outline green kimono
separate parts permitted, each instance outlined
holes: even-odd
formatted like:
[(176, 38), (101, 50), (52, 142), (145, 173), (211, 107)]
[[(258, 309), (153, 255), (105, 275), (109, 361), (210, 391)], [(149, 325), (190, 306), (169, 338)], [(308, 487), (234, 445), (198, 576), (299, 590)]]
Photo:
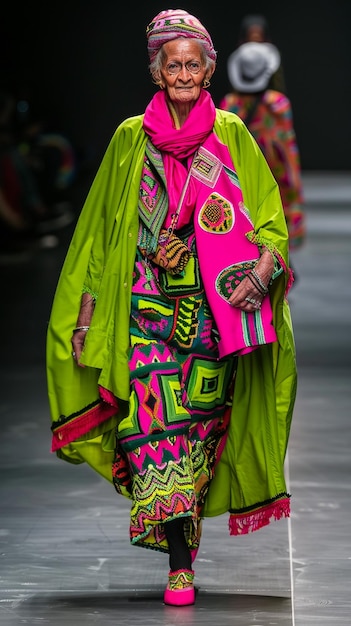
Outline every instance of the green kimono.
[[(47, 377), (53, 436), (53, 449), (60, 458), (75, 463), (86, 462), (112, 483), (112, 466), (115, 444), (115, 426), (128, 409), (129, 391), (129, 322), (132, 279), (139, 227), (138, 204), (140, 181), (147, 138), (142, 127), (143, 115), (126, 119), (117, 129), (106, 151), (79, 218), (62, 270), (54, 299), (47, 335)], [(296, 368), (294, 343), (289, 307), (286, 297), (291, 281), (291, 274), (288, 264), (288, 235), (278, 187), (260, 150), (245, 126), (236, 115), (217, 109), (214, 130), (220, 140), (228, 146), (240, 183), (244, 200), (254, 224), (254, 231), (246, 236), (272, 250), (285, 270), (273, 283), (270, 294), (278, 340), (239, 358), (231, 420), (227, 442), (209, 489), (204, 510), (204, 517), (230, 513), (230, 532), (236, 534), (249, 532), (289, 513), (289, 501), (284, 476), (284, 462), (296, 392)], [(97, 300), (81, 360), (86, 368), (78, 368), (72, 357), (70, 339), (77, 320), (83, 291), (89, 291)]]

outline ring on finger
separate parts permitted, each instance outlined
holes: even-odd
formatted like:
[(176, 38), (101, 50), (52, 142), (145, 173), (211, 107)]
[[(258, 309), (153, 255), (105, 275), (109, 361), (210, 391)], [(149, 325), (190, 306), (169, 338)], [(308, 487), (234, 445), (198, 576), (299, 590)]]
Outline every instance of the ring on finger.
[(245, 300), (253, 305), (256, 309), (260, 309), (261, 307), (261, 302), (258, 301), (252, 298), (248, 297), (246, 297)]

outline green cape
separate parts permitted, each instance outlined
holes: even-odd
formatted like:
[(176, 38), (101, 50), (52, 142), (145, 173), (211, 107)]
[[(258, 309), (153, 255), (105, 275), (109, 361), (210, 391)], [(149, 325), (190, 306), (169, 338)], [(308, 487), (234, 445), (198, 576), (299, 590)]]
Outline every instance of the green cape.
[[(147, 137), (142, 128), (143, 115), (126, 119), (117, 129), (106, 151), (79, 217), (57, 286), (47, 332), (47, 377), (49, 401), (53, 428), (66, 416), (80, 415), (83, 407), (93, 406), (99, 399), (99, 386), (111, 391), (119, 400), (122, 414), (126, 409), (129, 396), (129, 374), (128, 365), (130, 297), (139, 223), (138, 208), (139, 186)], [(278, 187), (259, 148), (241, 120), (234, 114), (217, 109), (214, 130), (220, 140), (228, 146), (241, 186), (245, 203), (253, 220), (255, 231), (249, 235), (259, 243), (265, 244), (277, 255), (285, 270), (274, 282), (271, 288), (271, 298), (278, 341), (239, 358), (239, 362), (229, 436), (209, 491), (204, 512), (204, 516), (254, 511), (287, 495), (284, 474), (284, 463), (296, 391), (296, 367), (294, 342), (289, 307), (285, 296), (289, 288), (290, 274), (288, 267), (288, 235)], [(112, 482), (111, 466), (114, 454), (114, 426), (119, 418), (119, 413), (110, 411), (99, 425), (91, 424), (87, 431), (57, 451), (58, 456), (73, 463), (86, 462)], [(72, 358), (70, 338), (76, 323), (83, 291), (89, 291), (97, 296), (95, 310), (81, 360), (87, 367), (78, 369)]]

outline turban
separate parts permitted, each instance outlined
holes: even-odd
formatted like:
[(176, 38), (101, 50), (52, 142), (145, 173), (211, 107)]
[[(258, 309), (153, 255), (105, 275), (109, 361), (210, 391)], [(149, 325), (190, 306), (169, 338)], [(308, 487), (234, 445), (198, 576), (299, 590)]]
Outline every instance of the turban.
[(170, 9), (161, 12), (151, 21), (146, 30), (148, 52), (151, 63), (152, 62), (162, 46), (169, 41), (182, 37), (199, 39), (203, 44), (209, 57), (215, 61), (217, 54), (213, 46), (212, 40), (208, 32), (198, 19), (194, 16), (181, 9)]

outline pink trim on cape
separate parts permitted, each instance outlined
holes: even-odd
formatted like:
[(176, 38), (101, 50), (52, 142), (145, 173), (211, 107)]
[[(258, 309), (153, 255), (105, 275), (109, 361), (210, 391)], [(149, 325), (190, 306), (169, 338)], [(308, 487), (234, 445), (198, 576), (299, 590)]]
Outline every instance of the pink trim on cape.
[(72, 420), (61, 426), (58, 425), (53, 431), (51, 452), (55, 452), (61, 448), (86, 435), (91, 430), (110, 418), (115, 415), (118, 409), (118, 404), (114, 395), (106, 389), (99, 386), (99, 391), (103, 401), (80, 416), (74, 417)]
[(258, 509), (246, 513), (230, 514), (229, 523), (229, 535), (244, 535), (258, 530), (268, 525), (272, 521), (277, 521), (290, 516), (290, 499), (287, 497), (261, 507)]

